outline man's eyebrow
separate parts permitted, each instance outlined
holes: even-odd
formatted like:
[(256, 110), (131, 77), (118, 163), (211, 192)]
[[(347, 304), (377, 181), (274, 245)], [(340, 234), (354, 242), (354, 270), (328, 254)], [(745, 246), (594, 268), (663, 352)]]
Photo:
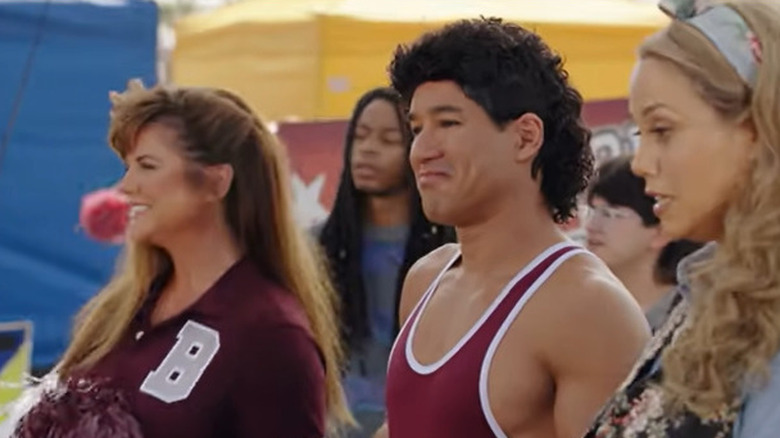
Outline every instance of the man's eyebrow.
[[(446, 104), (441, 104), (443, 105), (438, 105), (431, 108), (426, 111), (429, 115), (439, 115), (448, 113), (461, 114), (463, 113), (463, 109), (454, 105)], [(408, 121), (412, 121), (418, 118), (415, 112), (410, 112), (407, 117)]]

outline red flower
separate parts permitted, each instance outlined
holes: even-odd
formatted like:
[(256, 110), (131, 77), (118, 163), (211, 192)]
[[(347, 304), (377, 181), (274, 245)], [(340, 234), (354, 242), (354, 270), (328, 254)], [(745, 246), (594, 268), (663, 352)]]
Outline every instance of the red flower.
[(748, 32), (747, 36), (750, 46), (751, 51), (754, 58), (757, 63), (762, 63), (762, 46), (760, 41), (756, 35), (752, 32)]

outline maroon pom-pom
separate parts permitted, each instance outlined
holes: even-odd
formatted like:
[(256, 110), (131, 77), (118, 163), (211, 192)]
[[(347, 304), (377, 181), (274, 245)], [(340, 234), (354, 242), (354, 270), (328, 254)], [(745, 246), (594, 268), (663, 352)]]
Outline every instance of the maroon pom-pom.
[(81, 208), (79, 217), (81, 226), (90, 237), (98, 241), (112, 243), (121, 243), (128, 221), (129, 205), (125, 197), (115, 189), (109, 188), (95, 191), (86, 195), (82, 198)]
[(44, 393), (39, 402), (20, 420), (12, 438), (40, 438), (44, 437), (71, 438), (143, 438), (140, 426), (131, 413), (126, 398), (116, 390), (83, 380), (70, 380), (69, 382)]

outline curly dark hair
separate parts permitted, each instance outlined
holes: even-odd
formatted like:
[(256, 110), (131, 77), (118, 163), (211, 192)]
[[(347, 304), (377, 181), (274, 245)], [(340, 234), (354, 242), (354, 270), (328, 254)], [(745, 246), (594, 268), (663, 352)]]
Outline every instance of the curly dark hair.
[(591, 134), (581, 119), (582, 97), (570, 84), (561, 57), (552, 51), (538, 35), (517, 25), (503, 22), (500, 18), (483, 18), (477, 19), (461, 20), (424, 35), (412, 44), (399, 46), (388, 69), (392, 85), (403, 97), (407, 105), (418, 87), (425, 82), (449, 80), (458, 84), (466, 95), (482, 107), (497, 126), (501, 128), (526, 113), (535, 113), (544, 122), (544, 143), (532, 164), (532, 177), (541, 176), (541, 191), (554, 220), (560, 224), (576, 214), (577, 195), (584, 191), (593, 172), (594, 158), (589, 143)]

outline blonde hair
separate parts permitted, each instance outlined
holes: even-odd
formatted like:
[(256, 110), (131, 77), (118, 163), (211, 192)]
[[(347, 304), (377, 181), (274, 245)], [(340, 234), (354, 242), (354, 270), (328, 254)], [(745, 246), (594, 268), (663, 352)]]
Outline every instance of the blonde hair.
[[(234, 169), (234, 179), (224, 202), (226, 221), (245, 255), (268, 277), (295, 295), (306, 313), (312, 335), (324, 358), (326, 370), (326, 394), (331, 432), (353, 422), (346, 404), (340, 382), (344, 357), (338, 325), (336, 295), (328, 277), (322, 257), (294, 220), (288, 161), (283, 146), (241, 99), (223, 90), (157, 87), (149, 89), (133, 85), (114, 102), (108, 143), (123, 158), (132, 146), (139, 131), (150, 122), (164, 123), (178, 129), (184, 154), (190, 158), (194, 169), (199, 164), (230, 163)], [(57, 369), (64, 376), (93, 365), (116, 347), (144, 302), (153, 280), (171, 266), (171, 260), (163, 250), (143, 244), (128, 243), (118, 264), (117, 272), (105, 288), (86, 305), (78, 315), (72, 341)]]
[(690, 78), (701, 97), (728, 120), (752, 124), (757, 134), (758, 147), (750, 160), (750, 168), (725, 216), (723, 237), (713, 258), (692, 267), (692, 308), (685, 327), (663, 356), (664, 375), (662, 385), (671, 407), (687, 409), (703, 418), (716, 418), (725, 411), (739, 405), (746, 390), (766, 382), (770, 362), (780, 348), (780, 158), (780, 6), (776, 0), (724, 1), (743, 17), (763, 46), (763, 57), (755, 90), (751, 90), (704, 35), (690, 25), (677, 21), (647, 40), (640, 49), (640, 57), (655, 57), (671, 62)]

